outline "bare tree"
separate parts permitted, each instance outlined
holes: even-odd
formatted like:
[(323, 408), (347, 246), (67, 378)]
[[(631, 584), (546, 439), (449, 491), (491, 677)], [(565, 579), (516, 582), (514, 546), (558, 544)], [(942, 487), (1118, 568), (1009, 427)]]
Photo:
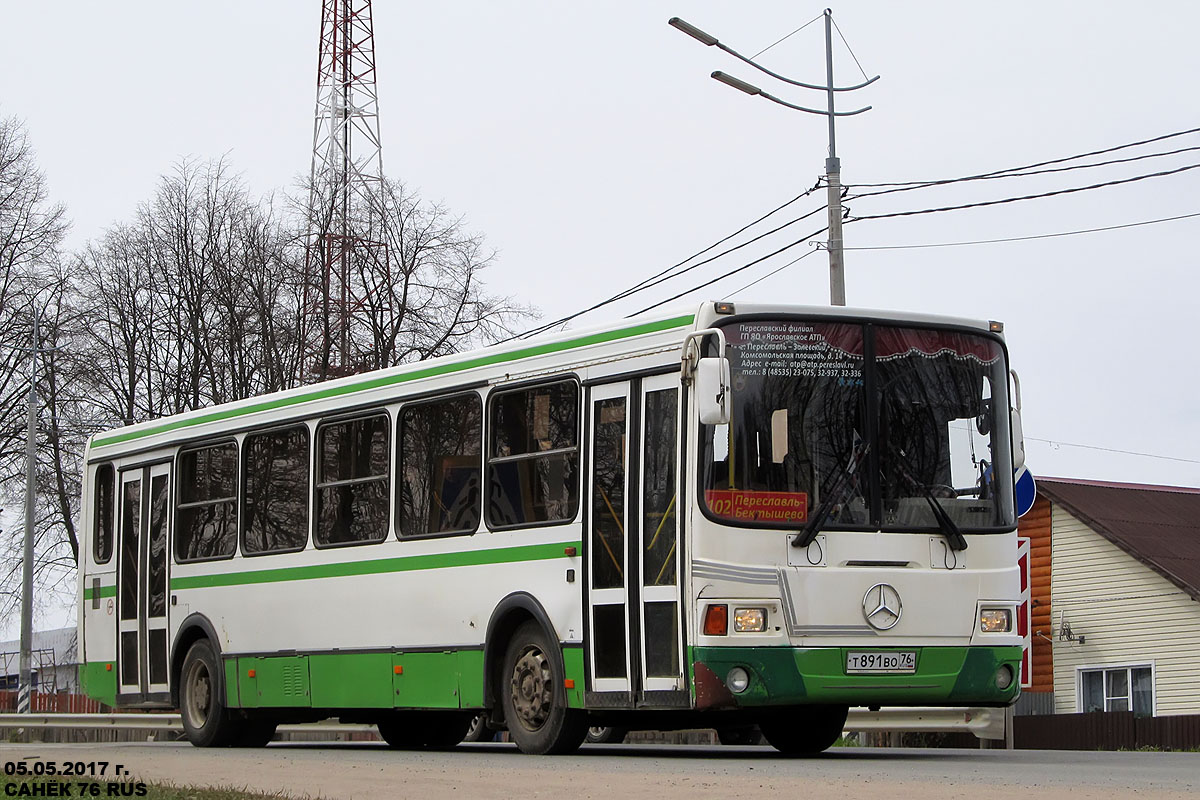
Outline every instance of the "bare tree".
[[(67, 228), (63, 206), (50, 202), (44, 175), (37, 167), (33, 151), (22, 123), (13, 118), (0, 118), (0, 343), (0, 478), (0, 504), (7, 508), (20, 508), (25, 482), (26, 401), (30, 377), (29, 365), (32, 324), (35, 307), (48, 321), (50, 331), (65, 289), (57, 268), (58, 250)], [(39, 499), (33, 532), (37, 562), (35, 568), (43, 585), (66, 589), (75, 550), (69, 499), (65, 507), (45, 491), (55, 485), (52, 453), (44, 446), (38, 452), (36, 478)], [(21, 515), (8, 512), (10, 523), (0, 531), (0, 616), (9, 616), (19, 603), (19, 575), (24, 527), (15, 523)], [(38, 418), (43, 433), (52, 412)], [(39, 374), (39, 391), (45, 391), (45, 372)], [(77, 494), (77, 488), (64, 485), (64, 492)]]
[[(485, 246), (483, 235), (469, 231), (461, 220), (439, 204), (427, 203), (407, 191), (402, 183), (385, 178), (360, 193), (352, 193), (346, 234), (353, 244), (349, 249), (349, 365), (355, 371), (381, 368), (434, 357), (489, 343), (510, 332), (514, 324), (533, 315), (532, 310), (507, 297), (486, 293), (480, 275), (495, 260), (495, 253)], [(337, 345), (338, 326), (330, 324), (338, 309), (310, 300), (305, 310), (308, 342), (317, 380), (330, 376), (330, 353)], [(326, 241), (334, 224), (329, 207), (305, 209), (310, 247)], [(321, 252), (310, 252), (307, 282), (310, 297), (321, 297), (325, 290)], [(312, 192), (305, 188), (305, 195), (318, 198), (332, 196), (334, 191)]]

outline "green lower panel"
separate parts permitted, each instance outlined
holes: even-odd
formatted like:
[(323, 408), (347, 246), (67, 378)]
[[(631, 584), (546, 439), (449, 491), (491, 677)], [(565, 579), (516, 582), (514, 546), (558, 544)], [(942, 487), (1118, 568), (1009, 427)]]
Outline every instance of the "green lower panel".
[[(751, 683), (745, 692), (734, 696), (736, 703), (743, 706), (783, 705), (809, 703), (845, 703), (851, 705), (1002, 705), (1014, 700), (1019, 690), (1015, 680), (1004, 690), (996, 688), (996, 673), (1002, 665), (1009, 665), (1014, 676), (1018, 674), (1021, 647), (822, 648), (808, 649), (781, 647), (695, 647), (693, 653), (695, 665), (705, 664), (722, 682), (732, 667), (741, 666), (751, 672)], [(900, 649), (917, 652), (916, 673), (899, 675), (847, 674), (845, 670), (846, 654), (849, 650), (895, 651)]]
[(484, 703), (484, 654), (482, 650), (462, 650), (457, 653), (458, 663), (459, 706), (463, 708), (482, 708)]
[(245, 708), (268, 707), (307, 707), (311, 705), (309, 664), (306, 656), (287, 657), (263, 657), (230, 659), (226, 661), (227, 673), (230, 664), (236, 663), (237, 675), (238, 703)]
[[(328, 653), (299, 656), (227, 657), (225, 662), (229, 707), (256, 708), (478, 708), (483, 706), (483, 650), (472, 649), (431, 652)], [(115, 695), (115, 676), (112, 689)]]
[(115, 706), (117, 690), (117, 675), (115, 662), (88, 662), (79, 665), (78, 674), (81, 691), (88, 696), (110, 706)]
[(394, 696), (390, 704), (403, 708), (459, 708), (458, 689), (460, 680), (459, 669), (459, 655), (457, 651), (438, 652), (397, 653), (391, 656), (392, 674), (390, 684)]
[(568, 682), (573, 683), (573, 687), (566, 689), (567, 706), (571, 708), (584, 708), (585, 674), (583, 651), (582, 646), (563, 647), (563, 655), (565, 678)]
[(383, 708), (392, 707), (393, 654), (385, 652), (351, 654), (321, 654), (308, 656), (312, 706), (323, 708)]

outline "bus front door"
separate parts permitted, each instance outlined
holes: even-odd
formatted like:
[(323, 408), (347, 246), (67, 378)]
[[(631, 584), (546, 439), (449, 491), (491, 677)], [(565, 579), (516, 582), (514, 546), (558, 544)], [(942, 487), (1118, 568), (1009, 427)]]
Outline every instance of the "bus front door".
[(169, 702), (168, 669), (168, 604), (167, 595), (169, 523), (169, 463), (125, 469), (121, 473), (120, 502), (117, 631), (118, 700), (124, 705), (149, 704), (156, 705)]
[(678, 552), (679, 375), (673, 374), (593, 386), (589, 390), (588, 530), (586, 540), (588, 564), (588, 702), (602, 707), (679, 707), (688, 705), (688, 693), (682, 666), (683, 639), (680, 607)]

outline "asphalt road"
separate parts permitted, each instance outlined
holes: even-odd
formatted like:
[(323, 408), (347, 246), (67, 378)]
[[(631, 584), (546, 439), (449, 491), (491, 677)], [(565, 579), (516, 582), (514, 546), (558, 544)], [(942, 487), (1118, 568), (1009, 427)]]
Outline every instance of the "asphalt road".
[(244, 787), (298, 797), (347, 798), (552, 798), (556, 800), (607, 798), (614, 800), (692, 798), (863, 798), (931, 800), (960, 797), (1035, 800), (1042, 798), (1194, 798), (1200, 795), (1200, 753), (956, 750), (837, 748), (818, 758), (786, 759), (767, 747), (620, 745), (587, 745), (575, 755), (562, 757), (526, 757), (508, 744), (465, 744), (450, 752), (400, 752), (375, 744), (314, 744), (276, 743), (264, 749), (198, 749), (186, 744), (4, 744), (0, 745), (0, 760), (105, 761), (122, 764), (137, 778), (187, 785)]

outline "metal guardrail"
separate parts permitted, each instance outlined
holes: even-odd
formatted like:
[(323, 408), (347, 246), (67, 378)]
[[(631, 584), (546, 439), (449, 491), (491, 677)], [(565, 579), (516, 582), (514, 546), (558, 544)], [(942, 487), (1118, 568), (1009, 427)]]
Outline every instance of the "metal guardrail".
[[(0, 713), (0, 728), (75, 729), (183, 731), (180, 714), (145, 713), (114, 713), (102, 714), (80, 713), (36, 713), (30, 714)], [(280, 725), (278, 730), (282, 732), (344, 733), (374, 731), (376, 726), (363, 724), (322, 723), (288, 724)]]
[(1006, 739), (1006, 708), (957, 708), (890, 708), (873, 711), (865, 709), (851, 709), (844, 729), (851, 731), (874, 732), (971, 732), (981, 739)]
[[(970, 732), (982, 739), (1004, 739), (1006, 716), (1003, 708), (890, 708), (873, 711), (855, 708), (850, 710), (845, 727), (849, 731), (878, 732), (908, 731), (917, 732)], [(28, 714), (4, 713), (0, 716), (0, 728), (154, 730), (182, 731), (181, 715), (154, 713), (141, 714), (125, 713), (93, 714), (87, 713), (42, 713)], [(280, 725), (280, 732), (344, 733), (375, 730), (374, 725), (320, 722), (315, 723)]]

